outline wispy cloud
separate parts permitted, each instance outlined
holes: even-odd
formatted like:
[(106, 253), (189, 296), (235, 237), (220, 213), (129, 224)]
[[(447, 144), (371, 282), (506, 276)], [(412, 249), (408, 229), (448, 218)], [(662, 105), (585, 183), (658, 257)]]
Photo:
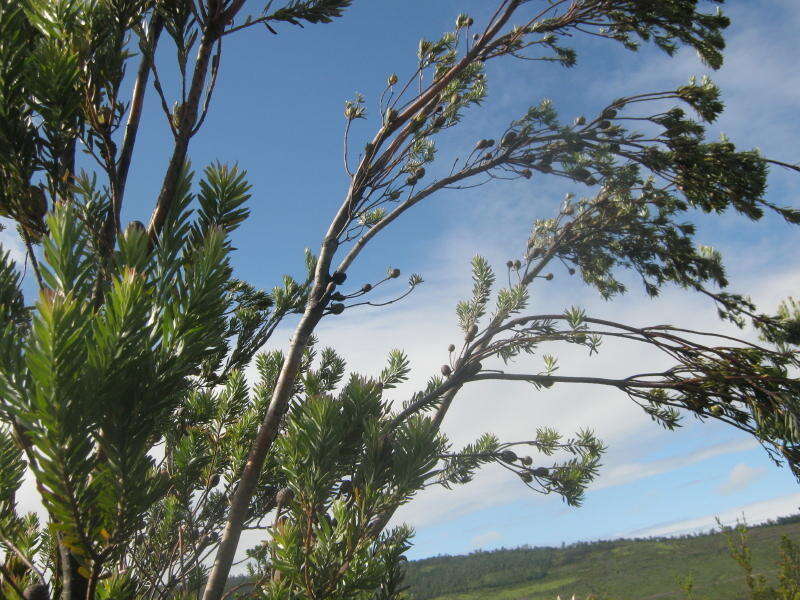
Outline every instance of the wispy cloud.
[(668, 536), (706, 531), (715, 527), (717, 518), (725, 525), (731, 525), (743, 519), (749, 524), (756, 524), (773, 518), (795, 514), (800, 506), (800, 493), (774, 497), (764, 501), (755, 502), (717, 513), (707, 514), (703, 516), (620, 533), (619, 536), (630, 537)]
[[(754, 439), (744, 439), (713, 445), (692, 453), (653, 461), (638, 461), (617, 465), (607, 470), (594, 488), (599, 489), (626, 484), (638, 480), (672, 471), (722, 455), (754, 449), (759, 445)], [(739, 478), (743, 474), (737, 474)]]
[(723, 495), (728, 495), (742, 491), (747, 488), (765, 475), (765, 469), (762, 467), (752, 467), (744, 463), (739, 463), (732, 468), (725, 482), (717, 487), (717, 492)]

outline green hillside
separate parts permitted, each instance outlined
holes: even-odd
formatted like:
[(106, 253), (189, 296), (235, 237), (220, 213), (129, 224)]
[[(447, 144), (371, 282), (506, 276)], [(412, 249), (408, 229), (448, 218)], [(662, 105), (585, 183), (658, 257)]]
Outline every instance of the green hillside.
[[(576, 544), (562, 548), (524, 548), (475, 553), (463, 556), (440, 556), (409, 563), (406, 581), (413, 600), (554, 600), (557, 594), (566, 599), (595, 594), (599, 600), (666, 600), (684, 598), (677, 579), (693, 574), (695, 597), (712, 600), (735, 600), (747, 598), (743, 572), (730, 556), (724, 534), (716, 533), (674, 538), (605, 541)], [(795, 542), (800, 542), (800, 515), (751, 528), (749, 538), (755, 572), (774, 577), (781, 538), (786, 535)]]

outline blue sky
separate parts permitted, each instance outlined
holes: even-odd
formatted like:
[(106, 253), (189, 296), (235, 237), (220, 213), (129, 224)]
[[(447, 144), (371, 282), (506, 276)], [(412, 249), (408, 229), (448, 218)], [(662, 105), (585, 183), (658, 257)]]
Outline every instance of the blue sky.
[[(429, 489), (397, 516), (418, 529), (413, 557), (523, 544), (557, 544), (587, 539), (683, 532), (712, 526), (716, 515), (730, 521), (743, 514), (752, 522), (799, 511), (800, 489), (788, 471), (776, 468), (752, 441), (722, 426), (688, 421), (676, 434), (662, 431), (619, 393), (585, 387), (560, 386), (537, 394), (529, 386), (492, 383), (470, 386), (455, 404), (444, 426), (457, 446), (489, 430), (508, 440), (527, 438), (537, 425), (554, 425), (566, 433), (591, 425), (610, 447), (603, 469), (581, 509), (567, 508), (558, 498), (534, 496), (503, 469), (489, 469), (469, 485), (450, 491)], [(419, 39), (450, 30), (458, 12), (470, 12), (479, 24), (493, 1), (356, 0), (346, 17), (332, 24), (299, 29), (284, 25), (276, 37), (258, 29), (226, 38), (221, 73), (209, 118), (192, 145), (191, 158), (196, 169), (216, 160), (240, 163), (253, 185), (252, 216), (235, 237), (237, 275), (261, 287), (271, 288), (285, 272), (301, 274), (303, 247), (315, 248), (345, 192), (348, 181), (342, 167), (343, 102), (360, 91), (373, 108), (389, 74), (410, 72)], [(564, 193), (583, 191), (565, 181), (536, 178), (530, 182), (515, 182), (433, 197), (377, 239), (352, 270), (351, 280), (375, 280), (389, 265), (424, 275), (427, 284), (400, 305), (348, 314), (325, 322), (319, 330), (321, 343), (337, 346), (354, 370), (377, 373), (389, 349), (402, 346), (409, 354), (415, 371), (411, 383), (397, 391), (399, 401), (446, 361), (446, 346), (459, 338), (453, 308), (469, 289), (469, 259), (479, 251), (499, 266), (519, 254), (534, 217), (548, 217)], [(758, 147), (772, 157), (796, 163), (798, 157), (800, 82), (796, 62), (800, 56), (800, 6), (795, 0), (729, 0), (726, 11), (733, 17), (725, 68), (711, 76), (721, 85), (728, 108), (713, 132), (725, 132), (742, 147)], [(572, 71), (548, 64), (504, 62), (489, 69), (489, 102), (443, 142), (440, 163), (448, 164), (449, 149), (469, 147), (480, 137), (496, 137), (510, 121), (544, 97), (552, 98), (565, 119), (592, 113), (620, 95), (673, 88), (706, 71), (694, 54), (684, 50), (671, 59), (649, 48), (635, 55), (605, 41), (574, 39), (580, 60)], [(699, 219), (701, 240), (722, 250), (727, 258), (733, 289), (748, 292), (767, 309), (799, 290), (800, 266), (795, 249), (799, 231), (770, 216), (756, 225), (734, 216)], [(534, 308), (557, 311), (576, 303), (594, 314), (637, 324), (663, 322), (724, 331), (712, 306), (703, 300), (671, 289), (655, 302), (636, 290), (607, 304), (557, 270), (555, 282), (534, 290)], [(171, 141), (155, 96), (151, 91), (122, 219), (148, 219)], [(564, 374), (629, 374), (659, 360), (610, 344), (594, 359), (568, 348), (557, 348)], [(800, 179), (775, 170), (769, 196), (776, 203), (797, 204)], [(375, 122), (358, 122), (350, 135), (356, 147), (373, 136)], [(6, 229), (0, 240), (18, 254), (19, 242)], [(276, 334), (272, 345), (284, 345), (291, 331), (290, 323)]]

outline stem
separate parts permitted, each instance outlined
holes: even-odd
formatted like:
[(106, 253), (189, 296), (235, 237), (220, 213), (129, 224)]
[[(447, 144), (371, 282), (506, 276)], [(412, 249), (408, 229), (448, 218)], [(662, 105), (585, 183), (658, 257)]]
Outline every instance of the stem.
[(188, 97), (186, 103), (182, 105), (180, 112), (180, 121), (177, 125), (175, 144), (155, 207), (148, 226), (148, 233), (152, 245), (158, 236), (169, 214), (186, 160), (189, 145), (197, 119), (200, 101), (211, 61), (213, 47), (221, 33), (223, 26), (221, 22), (222, 10), (221, 0), (211, 0), (209, 4), (209, 20), (204, 29), (196, 60)]
[(88, 581), (78, 573), (78, 563), (67, 547), (60, 540), (58, 545), (61, 561), (61, 573), (62, 581), (61, 600), (85, 600), (88, 589)]
[(291, 345), (275, 387), (269, 407), (250, 452), (237, 487), (232, 498), (225, 529), (222, 536), (215, 560), (204, 591), (203, 600), (221, 600), (233, 561), (252, 497), (266, 456), (277, 436), (281, 420), (288, 406), (304, 350), (312, 333), (322, 316), (323, 306), (314, 301), (313, 296), (309, 299), (309, 305), (295, 332)]

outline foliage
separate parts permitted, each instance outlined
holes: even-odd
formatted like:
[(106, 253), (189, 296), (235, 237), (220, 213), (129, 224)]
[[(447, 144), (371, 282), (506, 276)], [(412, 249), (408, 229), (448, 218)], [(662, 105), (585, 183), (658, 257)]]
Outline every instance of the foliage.
[(800, 596), (800, 547), (787, 536), (782, 536), (780, 543), (780, 551), (778, 563), (777, 586), (769, 585), (766, 576), (762, 573), (755, 574), (753, 564), (752, 553), (748, 540), (748, 530), (745, 523), (738, 523), (734, 529), (723, 529), (727, 539), (731, 556), (744, 572), (746, 585), (752, 600), (798, 600)]
[[(588, 428), (568, 436), (539, 423), (526, 440), (504, 441), (492, 432), (457, 450), (439, 430), (461, 388), (477, 380), (524, 381), (542, 395), (555, 384), (607, 385), (620, 390), (665, 428), (677, 428), (683, 413), (726, 423), (756, 437), (773, 459), (800, 474), (800, 399), (797, 303), (789, 298), (773, 315), (759, 312), (747, 296), (729, 291), (722, 256), (697, 240), (692, 214), (730, 211), (756, 221), (769, 211), (796, 225), (800, 212), (766, 198), (767, 169), (778, 162), (705, 134), (722, 109), (720, 92), (709, 79), (611, 100), (590, 117), (564, 119), (550, 100), (535, 101), (507, 127), (440, 162), (439, 137), (477, 114), (488, 100), (488, 61), (513, 67), (515, 58), (573, 67), (578, 55), (568, 44), (573, 36), (591, 34), (633, 50), (649, 41), (669, 54), (691, 46), (712, 69), (720, 67), (728, 19), (710, 1), (577, 0), (573, 3), (502, 0), (483, 26), (461, 13), (453, 30), (418, 45), (415, 70), (404, 80), (389, 74), (373, 137), (354, 149), (355, 126), (369, 123), (362, 95), (344, 104), (346, 192), (316, 255), (306, 250), (304, 274), (265, 291), (233, 276), (233, 234), (248, 216), (249, 185), (243, 170), (220, 164), (209, 165), (196, 185), (189, 161), (191, 141), (204, 124), (218, 79), (224, 37), (248, 28), (328, 23), (345, 16), (351, 0), (289, 0), (246, 15), (244, 0), (29, 0), (0, 2), (0, 215), (15, 220), (39, 287), (33, 306), (26, 304), (20, 273), (7, 252), (0, 252), (0, 537), (5, 556), (1, 594), (16, 599), (26, 589), (74, 600), (184, 597), (203, 589), (204, 600), (221, 600), (243, 529), (262, 531), (262, 544), (247, 550), (254, 583), (238, 594), (267, 598), (400, 598), (411, 531), (403, 525), (386, 530), (396, 510), (426, 487), (467, 485), (481, 468), (499, 465), (530, 488), (577, 505), (599, 470), (604, 446)], [(444, 189), (475, 186), (501, 179), (536, 180), (547, 175), (587, 188), (582, 199), (569, 195), (555, 215), (538, 219), (502, 278), (484, 257), (472, 258), (473, 294), (455, 308), (463, 337), (425, 387), (403, 399), (394, 397), (411, 370), (407, 356), (397, 349), (377, 377), (349, 373), (335, 349), (318, 350), (314, 333), (319, 323), (348, 311), (397, 303), (424, 283), (417, 273), (397, 292), (398, 267), (358, 287), (347, 284), (347, 272), (373, 239), (412, 208)], [(531, 290), (556, 278), (547, 268), (559, 263), (606, 299), (623, 295), (625, 274), (634, 274), (652, 297), (671, 285), (711, 297), (721, 318), (756, 329), (764, 343), (664, 325), (637, 327), (592, 316), (577, 306), (531, 315)], [(150, 222), (121, 223), (126, 184), (150, 81), (173, 140)], [(596, 354), (607, 337), (643, 345), (670, 358), (673, 368), (618, 379), (565, 375), (551, 349), (568, 342)], [(16, 512), (16, 495), (27, 468), (49, 514), (46, 522)], [(295, 318), (295, 332), (288, 347), (262, 352), (278, 326)], [(168, 90), (159, 74), (165, 65), (177, 68), (179, 83)], [(392, 292), (389, 301), (374, 300), (379, 285)], [(253, 364), (258, 376), (250, 383), (244, 373)]]

